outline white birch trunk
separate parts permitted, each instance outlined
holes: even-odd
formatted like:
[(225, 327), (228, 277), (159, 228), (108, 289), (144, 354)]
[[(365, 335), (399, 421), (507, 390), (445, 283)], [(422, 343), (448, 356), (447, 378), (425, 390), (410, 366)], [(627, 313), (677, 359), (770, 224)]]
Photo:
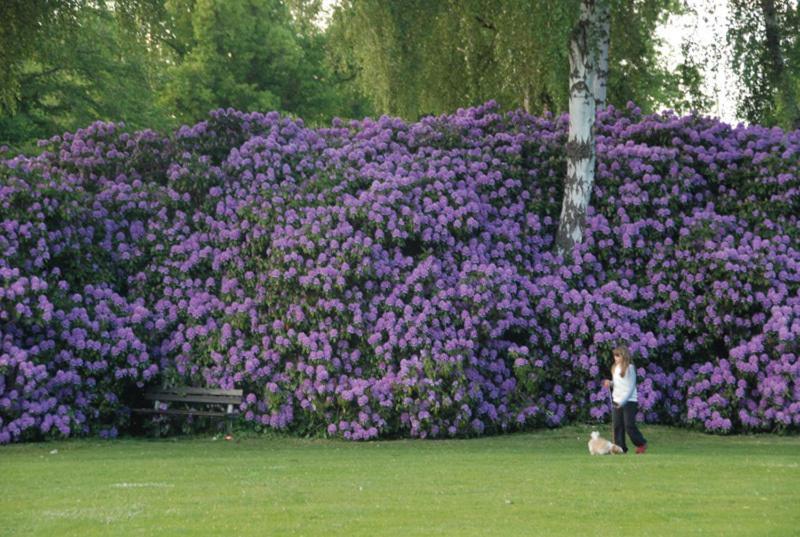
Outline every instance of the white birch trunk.
[(590, 32), (595, 14), (594, 8), (595, 0), (582, 0), (580, 19), (571, 36), (569, 53), (570, 69), (569, 126), (566, 150), (567, 160), (567, 173), (561, 213), (556, 240), (556, 252), (565, 257), (571, 256), (574, 245), (582, 241), (586, 215), (594, 179), (595, 158), (594, 129), (596, 107), (593, 93), (594, 85), (594, 71)]
[(609, 56), (610, 34), (610, 4), (609, 0), (596, 0), (595, 12), (596, 12), (595, 25), (595, 29), (597, 53), (596, 58), (594, 84), (594, 96), (597, 109), (604, 109), (607, 104), (607, 85), (609, 69), (608, 60)]

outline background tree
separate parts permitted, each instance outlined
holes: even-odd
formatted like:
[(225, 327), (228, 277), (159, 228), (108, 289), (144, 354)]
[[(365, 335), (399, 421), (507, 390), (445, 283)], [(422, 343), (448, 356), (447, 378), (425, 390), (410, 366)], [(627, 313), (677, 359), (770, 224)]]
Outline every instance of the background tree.
[(13, 75), (18, 86), (12, 99), (12, 103), (0, 112), (0, 141), (21, 148), (25, 142), (85, 126), (99, 118), (110, 118), (125, 122), (132, 128), (163, 128), (169, 123), (166, 114), (153, 103), (153, 96), (158, 80), (156, 60), (150, 52), (114, 13), (99, 7), (79, 6), (70, 13), (74, 27), (55, 27), (46, 35), (42, 35), (38, 45), (24, 60), (15, 64)]
[(741, 115), (750, 122), (782, 126), (788, 128), (800, 128), (800, 106), (798, 100), (800, 83), (800, 8), (795, 0), (730, 0), (731, 24), (728, 31), (728, 40), (733, 49), (732, 67), (739, 76), (738, 110)]
[(50, 32), (56, 32), (73, 24), (74, 12), (79, 1), (60, 2), (37, 0), (30, 1), (20, 0), (10, 0), (0, 4), (0, 108), (13, 111), (20, 96), (20, 79), (24, 63), (35, 50), (37, 41), (44, 33), (46, 22), (50, 20)]
[(162, 6), (163, 0), (61, 0), (4, 0), (0, 5), (0, 110), (13, 111), (22, 95), (21, 83), (26, 75), (27, 61), (41, 59), (41, 45), (52, 38), (75, 39), (83, 28), (82, 22), (88, 8), (113, 13), (119, 23), (135, 34), (145, 29), (153, 30), (159, 26), (157, 22), (163, 13)]
[[(321, 122), (330, 118), (332, 110), (341, 104), (331, 69), (326, 65), (325, 36), (311, 21), (318, 8), (318, 2), (296, 2), (289, 4), (276, 0), (244, 0), (232, 3), (222, 0), (168, 0), (166, 6), (174, 36), (168, 41), (174, 53), (175, 65), (167, 69), (167, 83), (160, 97), (161, 103), (182, 121), (189, 122), (205, 117), (209, 110), (221, 107), (231, 107), (241, 110), (277, 110), (292, 113), (312, 122)], [(290, 6), (294, 7), (294, 18)]]
[[(377, 111), (413, 119), (428, 113), (441, 113), (495, 99), (504, 109), (523, 108), (533, 113), (566, 110), (568, 101), (568, 37), (578, 18), (580, 0), (500, 0), (494, 3), (475, 0), (443, 0), (435, 2), (412, 0), (385, 2), (378, 0), (344, 0), (335, 10), (331, 24), (334, 29), (331, 45), (334, 49), (351, 53), (357, 66), (356, 80)], [(610, 28), (608, 102), (618, 106), (633, 100), (647, 112), (665, 104), (679, 109), (688, 102), (684, 97), (687, 93), (700, 95), (698, 69), (689, 62), (672, 71), (662, 66), (655, 29), (671, 13), (679, 12), (683, 5), (675, 0), (610, 0)]]
[(234, 3), (208, 0), (119, 0), (115, 2), (80, 0), (15, 2), (0, 3), (0, 44), (0, 131), (0, 145), (10, 145), (13, 151), (34, 151), (35, 140), (85, 126), (95, 120), (124, 121), (131, 129), (150, 128), (161, 130), (204, 118), (210, 109), (230, 106), (246, 110), (276, 110), (301, 116), (312, 124), (327, 124), (333, 116), (360, 117), (372, 113), (364, 96), (357, 91), (351, 75), (328, 48), (329, 32), (317, 23), (321, 7), (320, 0), (249, 0)]

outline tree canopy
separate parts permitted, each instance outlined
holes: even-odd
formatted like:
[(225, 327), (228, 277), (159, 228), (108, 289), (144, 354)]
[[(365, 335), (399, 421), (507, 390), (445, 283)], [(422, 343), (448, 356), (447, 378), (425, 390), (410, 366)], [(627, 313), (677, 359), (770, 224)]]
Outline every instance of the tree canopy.
[(800, 129), (800, 107), (798, 100), (800, 89), (800, 6), (794, 0), (730, 0), (732, 18), (727, 37), (733, 49), (732, 66), (739, 76), (738, 111), (747, 121)]
[(75, 27), (59, 27), (42, 36), (37, 46), (24, 60), (14, 67), (13, 75), (18, 87), (4, 111), (0, 113), (0, 140), (13, 143), (40, 138), (84, 126), (99, 118), (124, 121), (134, 128), (159, 128), (167, 125), (165, 115), (153, 104), (152, 95), (158, 82), (157, 66), (150, 51), (140, 45), (137, 39), (112, 12), (102, 8), (79, 5), (71, 14)]
[[(344, 55), (350, 54), (356, 67), (354, 73), (359, 85), (377, 109), (410, 118), (476, 104), (494, 99), (506, 108), (523, 108), (534, 113), (566, 110), (568, 72), (567, 49), (569, 34), (577, 19), (579, 1), (575, 0), (501, 1), (460, 0), (383, 2), (379, 0), (344, 0), (333, 15), (332, 47)], [(680, 3), (672, 0), (644, 1), (615, 1), (611, 3), (611, 31), (609, 85), (609, 102), (618, 105), (634, 100), (647, 111), (663, 104), (678, 109), (686, 108), (700, 94), (697, 68), (688, 61), (671, 72), (660, 62), (655, 28), (666, 16), (680, 10)]]
[(313, 22), (320, 10), (319, 0), (243, 0), (235, 3), (218, 0), (122, 0), (115, 2), (69, 0), (3, 3), (0, 59), (0, 142), (20, 147), (30, 141), (81, 127), (97, 119), (123, 121), (130, 127), (161, 129), (202, 119), (213, 109), (231, 107), (243, 110), (276, 110), (317, 123), (329, 122), (332, 116), (360, 117), (371, 112), (365, 100), (353, 87), (353, 83), (334, 68), (329, 60), (326, 32)]
[[(81, 127), (96, 119), (123, 121), (131, 127), (163, 129), (205, 118), (211, 109), (229, 107), (245, 110), (275, 110), (323, 125), (335, 116), (350, 118), (387, 114), (413, 119), (495, 100), (505, 110), (521, 108), (533, 113), (566, 111), (568, 95), (568, 40), (578, 15), (580, 0), (394, 0), (342, 0), (335, 6), (329, 25), (319, 25), (322, 0), (6, 0), (0, 4), (0, 142), (19, 149), (37, 139)], [(632, 100), (646, 112), (666, 107), (679, 111), (708, 110), (710, 102), (702, 93), (704, 60), (686, 48), (678, 66), (667, 67), (656, 29), (670, 16), (687, 10), (685, 0), (609, 0), (611, 14), (607, 102), (618, 107)], [(748, 121), (787, 127), (800, 125), (797, 97), (800, 92), (800, 17), (797, 4), (790, 0), (729, 0), (733, 20), (727, 33), (738, 83), (739, 114)]]

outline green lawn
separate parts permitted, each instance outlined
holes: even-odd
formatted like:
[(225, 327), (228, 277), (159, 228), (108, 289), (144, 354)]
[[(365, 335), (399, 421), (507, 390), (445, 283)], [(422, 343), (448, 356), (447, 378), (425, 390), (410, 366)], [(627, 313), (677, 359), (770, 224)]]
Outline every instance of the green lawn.
[(386, 441), (366, 443), (285, 438), (249, 437), (230, 442), (208, 438), (103, 441), (81, 440), (0, 447), (0, 535), (62, 536), (123, 535), (396, 536), (549, 535), (725, 535), (759, 536), (800, 534), (800, 438), (768, 436), (718, 437), (663, 427), (642, 427), (651, 444), (647, 455), (591, 457), (586, 449), (589, 427), (570, 428), (473, 440), (423, 441)]

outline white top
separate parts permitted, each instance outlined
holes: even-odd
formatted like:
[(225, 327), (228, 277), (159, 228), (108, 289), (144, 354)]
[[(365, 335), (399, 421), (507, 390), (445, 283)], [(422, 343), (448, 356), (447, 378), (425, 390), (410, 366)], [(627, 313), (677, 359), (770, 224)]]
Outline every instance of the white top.
[(617, 405), (622, 406), (628, 402), (638, 402), (636, 383), (636, 373), (634, 365), (630, 364), (624, 377), (621, 376), (621, 367), (615, 365), (612, 370), (613, 371), (612, 384), (612, 399)]

